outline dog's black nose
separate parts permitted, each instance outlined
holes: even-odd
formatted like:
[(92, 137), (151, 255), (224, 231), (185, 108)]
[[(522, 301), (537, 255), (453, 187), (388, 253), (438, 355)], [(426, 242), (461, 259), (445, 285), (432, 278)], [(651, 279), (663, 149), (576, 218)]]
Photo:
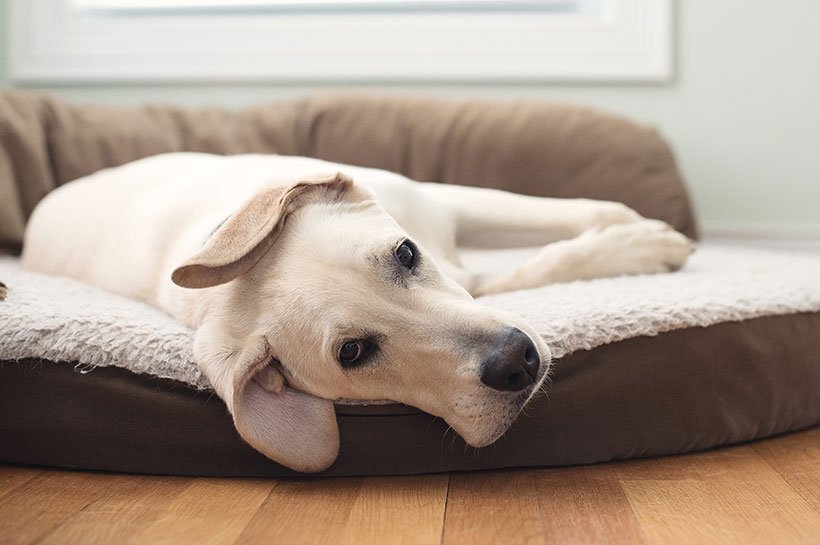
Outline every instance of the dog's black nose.
[(532, 384), (537, 380), (540, 363), (540, 358), (535, 346), (530, 337), (517, 328), (509, 328), (497, 341), (481, 365), (481, 382), (495, 390), (504, 391), (519, 391)]

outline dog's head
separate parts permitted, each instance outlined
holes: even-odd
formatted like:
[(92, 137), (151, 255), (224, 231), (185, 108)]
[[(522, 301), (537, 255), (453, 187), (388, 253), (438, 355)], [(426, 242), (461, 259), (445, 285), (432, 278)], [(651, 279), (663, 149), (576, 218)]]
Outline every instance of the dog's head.
[(272, 459), (299, 471), (319, 471), (330, 465), (337, 455), (339, 440), (332, 399), (391, 400), (406, 403), (443, 418), (471, 446), (484, 446), (500, 438), (546, 377), (550, 355), (543, 341), (522, 318), (477, 304), (466, 291), (442, 272), (432, 255), (397, 224), (369, 193), (340, 174), (260, 191), (214, 233), (202, 249), (173, 272), (173, 281), (181, 287), (215, 290), (204, 301), (194, 349), (196, 359), (230, 409), (237, 428), (245, 440)]

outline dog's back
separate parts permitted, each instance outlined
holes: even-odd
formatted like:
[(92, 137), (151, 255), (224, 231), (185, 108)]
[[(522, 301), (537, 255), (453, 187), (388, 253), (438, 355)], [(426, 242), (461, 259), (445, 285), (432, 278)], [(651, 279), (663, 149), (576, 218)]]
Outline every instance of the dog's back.
[(230, 159), (203, 154), (177, 153), (146, 158), (123, 166), (102, 171), (65, 185), (52, 192), (37, 206), (27, 226), (22, 257), (23, 266), (32, 271), (69, 276), (126, 296), (156, 304), (160, 286), (170, 278), (170, 272), (182, 257), (189, 255), (202, 244), (212, 230), (262, 185), (288, 181), (288, 167), (299, 170), (292, 159), (273, 156), (243, 156)]
[(31, 271), (69, 276), (131, 298), (142, 300), (167, 309), (161, 291), (171, 286), (170, 273), (180, 262), (197, 251), (215, 228), (263, 186), (288, 185), (307, 175), (330, 173), (343, 169), (379, 195), (388, 209), (399, 209), (409, 204), (414, 194), (402, 176), (378, 170), (337, 164), (310, 158), (272, 155), (244, 155), (227, 157), (196, 153), (174, 153), (145, 158), (122, 166), (102, 171), (64, 185), (45, 197), (34, 211), (26, 230), (22, 260), (23, 266)]

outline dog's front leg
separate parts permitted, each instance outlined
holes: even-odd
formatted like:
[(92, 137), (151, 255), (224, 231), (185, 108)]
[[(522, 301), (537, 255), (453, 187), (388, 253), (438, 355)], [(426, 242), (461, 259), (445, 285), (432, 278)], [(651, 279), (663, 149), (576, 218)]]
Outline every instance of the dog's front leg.
[(614, 225), (601, 230), (590, 230), (576, 238), (547, 245), (536, 256), (519, 267), (509, 271), (473, 275), (468, 290), (475, 296), (532, 288), (555, 283), (624, 275), (660, 273), (678, 269), (683, 266), (694, 247), (693, 242), (664, 223), (656, 220), (644, 220), (636, 222)]

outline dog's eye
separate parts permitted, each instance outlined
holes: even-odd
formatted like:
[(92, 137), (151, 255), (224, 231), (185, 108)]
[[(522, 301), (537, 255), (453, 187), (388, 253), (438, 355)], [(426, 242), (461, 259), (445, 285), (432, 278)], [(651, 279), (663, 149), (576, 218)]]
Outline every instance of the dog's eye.
[(378, 351), (378, 344), (373, 338), (366, 338), (357, 340), (349, 340), (344, 342), (339, 349), (338, 359), (343, 368), (347, 369), (357, 367), (369, 361)]
[(354, 366), (364, 353), (364, 345), (362, 341), (346, 341), (341, 347), (339, 351), (339, 362), (345, 367)]
[(409, 241), (404, 241), (395, 251), (396, 258), (401, 266), (407, 269), (412, 269), (416, 262), (416, 250), (414, 245)]

